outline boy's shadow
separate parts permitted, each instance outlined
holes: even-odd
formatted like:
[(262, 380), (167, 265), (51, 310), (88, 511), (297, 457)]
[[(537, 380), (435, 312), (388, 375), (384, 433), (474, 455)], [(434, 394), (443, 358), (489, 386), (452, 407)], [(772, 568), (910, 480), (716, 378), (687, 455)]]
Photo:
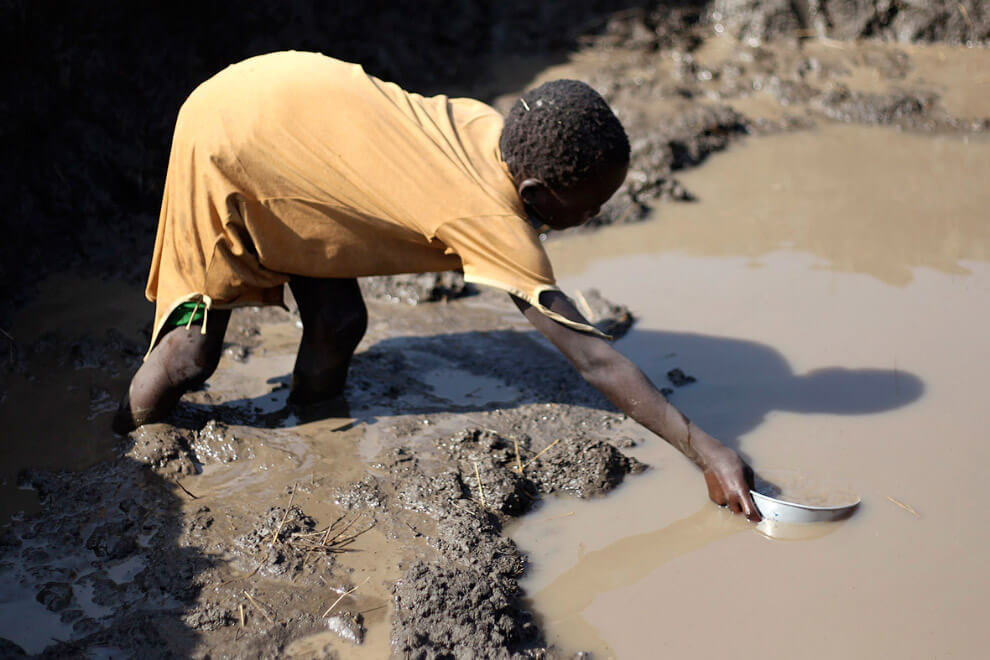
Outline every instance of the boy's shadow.
[[(326, 418), (352, 417), (357, 424), (400, 415), (457, 412), (469, 413), (551, 402), (604, 410), (614, 409), (600, 394), (584, 382), (569, 363), (536, 333), (502, 330), (388, 338), (356, 354), (344, 399), (309, 408), (286, 407), (288, 375), (273, 376), (268, 382), (277, 385), (273, 391), (257, 397), (233, 400), (218, 406), (186, 405), (193, 416), (263, 427), (290, 426)], [(760, 426), (767, 415), (775, 411), (822, 414), (857, 415), (888, 411), (914, 402), (925, 392), (922, 380), (910, 372), (894, 369), (823, 366), (798, 374), (778, 350), (762, 343), (726, 337), (646, 330), (631, 332), (615, 345), (645, 371), (659, 387), (670, 387), (666, 372), (678, 367), (698, 381), (672, 390), (671, 400), (695, 421), (726, 444), (738, 450), (740, 438)]]
[(682, 410), (723, 442), (738, 450), (740, 438), (760, 426), (769, 413), (778, 411), (800, 413), (842, 415), (863, 415), (891, 410), (910, 404), (921, 397), (925, 388), (923, 381), (915, 374), (895, 368), (887, 369), (871, 367), (817, 366), (803, 373), (795, 373), (789, 361), (776, 348), (756, 342), (731, 338), (684, 333), (646, 331), (631, 333), (619, 348), (636, 362), (658, 384), (667, 380), (666, 371), (677, 366), (697, 378), (698, 383), (675, 389), (672, 399)]

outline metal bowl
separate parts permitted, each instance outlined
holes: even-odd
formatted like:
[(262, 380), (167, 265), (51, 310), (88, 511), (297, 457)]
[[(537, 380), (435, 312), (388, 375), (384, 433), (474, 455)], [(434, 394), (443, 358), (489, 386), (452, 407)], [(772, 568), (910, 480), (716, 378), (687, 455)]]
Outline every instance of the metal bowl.
[(795, 503), (775, 498), (750, 490), (753, 500), (764, 519), (775, 522), (786, 523), (804, 523), (823, 522), (841, 520), (849, 517), (862, 501), (858, 497), (853, 501), (836, 506), (815, 506)]

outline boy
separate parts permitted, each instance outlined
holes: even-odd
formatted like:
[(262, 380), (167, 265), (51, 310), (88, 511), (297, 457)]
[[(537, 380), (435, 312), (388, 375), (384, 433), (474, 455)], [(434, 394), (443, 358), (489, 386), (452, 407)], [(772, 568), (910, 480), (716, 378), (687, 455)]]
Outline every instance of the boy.
[(216, 370), (231, 307), (281, 303), (286, 282), (298, 304), (304, 331), (292, 376), (290, 402), (305, 404), (341, 395), (353, 352), (364, 334), (367, 316), (356, 277), (463, 268), (465, 280), (506, 290), (525, 317), (571, 361), (582, 376), (628, 415), (675, 446), (703, 470), (711, 499), (755, 521), (760, 517), (748, 493), (746, 467), (737, 454), (701, 430), (667, 402), (639, 369), (615, 350), (555, 286), (552, 270), (535, 226), (564, 229), (587, 222), (625, 180), (630, 146), (623, 128), (604, 100), (586, 84), (567, 80), (550, 82), (522, 96), (505, 119), (477, 100), (419, 96), (368, 75), (358, 66), (313, 53), (285, 52), (259, 56), (231, 66), (198, 87), (179, 110), (146, 297), (157, 304), (151, 350), (132, 381), (114, 423), (120, 433), (165, 417), (185, 392), (202, 384)]

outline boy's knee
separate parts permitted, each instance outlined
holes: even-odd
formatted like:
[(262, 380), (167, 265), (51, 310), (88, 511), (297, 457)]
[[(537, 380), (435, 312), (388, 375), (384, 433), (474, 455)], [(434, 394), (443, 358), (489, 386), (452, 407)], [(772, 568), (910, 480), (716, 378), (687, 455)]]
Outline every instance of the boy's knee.
[(363, 306), (345, 311), (337, 310), (328, 310), (317, 319), (314, 327), (304, 329), (310, 331), (314, 339), (332, 346), (339, 351), (351, 352), (357, 347), (364, 335), (367, 328), (367, 313)]
[(345, 316), (341, 321), (339, 328), (339, 344), (352, 352), (357, 347), (366, 332), (368, 319), (366, 311), (363, 307), (359, 310), (355, 310)]
[(165, 365), (169, 381), (172, 385), (187, 389), (201, 386), (216, 371), (222, 351), (222, 342), (210, 341), (209, 337), (200, 334), (198, 327), (194, 326), (188, 329), (178, 329), (170, 333), (165, 339), (172, 342)]

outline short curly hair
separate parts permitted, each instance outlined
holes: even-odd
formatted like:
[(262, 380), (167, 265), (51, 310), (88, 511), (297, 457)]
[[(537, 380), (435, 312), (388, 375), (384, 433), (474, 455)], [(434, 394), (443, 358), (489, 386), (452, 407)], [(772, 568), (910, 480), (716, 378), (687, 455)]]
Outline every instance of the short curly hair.
[(516, 182), (530, 177), (541, 178), (551, 189), (570, 190), (608, 167), (629, 165), (630, 145), (624, 128), (603, 98), (587, 84), (576, 80), (560, 79), (545, 83), (524, 94), (514, 105), (507, 116), (500, 139), (502, 156)]

